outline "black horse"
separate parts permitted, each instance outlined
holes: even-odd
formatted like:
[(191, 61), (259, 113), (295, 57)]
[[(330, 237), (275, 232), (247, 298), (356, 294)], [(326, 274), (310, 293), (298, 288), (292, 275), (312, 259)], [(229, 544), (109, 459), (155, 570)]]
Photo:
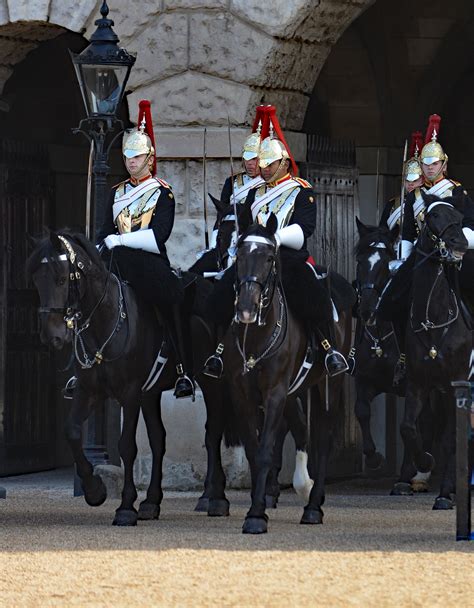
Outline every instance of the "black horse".
[[(132, 289), (107, 270), (94, 246), (81, 234), (53, 233), (38, 243), (28, 261), (28, 269), (40, 296), (41, 341), (59, 350), (72, 340), (75, 356), (75, 374), (78, 378), (66, 427), (66, 435), (72, 451), (87, 503), (93, 506), (101, 505), (106, 500), (106, 489), (100, 477), (95, 474), (82, 449), (82, 425), (93, 409), (107, 397), (115, 398), (123, 408), (123, 425), (119, 448), (125, 471), (122, 499), (113, 521), (114, 525), (135, 525), (138, 519), (158, 519), (162, 497), (162, 462), (165, 451), (165, 431), (161, 417), (160, 403), (162, 391), (172, 388), (176, 379), (174, 353), (166, 343), (166, 332), (153, 307), (135, 296)], [(222, 406), (221, 385), (203, 377), (197, 377), (205, 398), (208, 416), (206, 443), (214, 444), (212, 467), (208, 482), (212, 487), (215, 509), (222, 512), (228, 504), (224, 495), (225, 479), (220, 460), (220, 441), (225, 423), (225, 410)], [(135, 436), (140, 407), (143, 412), (152, 453), (152, 474), (146, 498), (136, 512), (134, 505), (137, 495), (133, 477), (133, 465), (137, 452)], [(193, 324), (194, 368), (200, 370), (215, 340), (205, 321), (197, 317)], [(198, 285), (197, 292), (208, 290), (209, 284), (197, 276)]]
[(423, 450), (417, 426), (417, 420), (426, 397), (434, 389), (440, 393), (444, 409), (444, 424), (442, 440), (442, 449), (444, 465), (439, 496), (435, 500), (433, 509), (453, 509), (452, 495), (455, 490), (455, 400), (451, 382), (459, 380), (468, 381), (472, 339), (470, 329), (463, 313), (458, 284), (459, 265), (467, 248), (467, 242), (462, 231), (462, 209), (456, 209), (462, 202), (454, 198), (437, 201), (435, 197), (426, 197), (425, 223), (418, 240), (415, 252), (407, 262), (413, 264), (413, 283), (410, 316), (406, 336), (407, 364), (407, 387), (404, 417), (400, 429), (406, 451), (399, 483), (409, 485), (412, 474), (412, 462), (422, 472), (431, 470), (433, 466), (433, 457)]
[[(208, 463), (203, 495), (198, 500), (195, 510), (199, 512), (206, 512), (212, 516), (229, 515), (229, 504), (219, 483), (216, 488), (218, 495), (214, 498), (212, 481), (215, 476), (216, 462), (218, 461), (218, 478), (221, 479), (223, 474), (220, 462), (220, 449), (221, 439), (225, 439), (226, 445), (235, 447), (242, 445), (236, 426), (232, 400), (225, 375), (222, 379), (213, 381), (220, 383), (223, 396), (223, 408), (219, 411), (213, 410), (211, 419), (207, 419), (205, 441)], [(306, 425), (306, 399), (300, 397), (297, 408), (285, 408), (285, 416), (278, 431), (274, 453), (274, 461), (268, 479), (266, 495), (267, 506), (274, 508), (277, 506), (280, 490), (278, 478), (282, 466), (284, 442), (288, 433), (292, 433), (296, 449), (296, 463), (293, 479), (293, 486), (298, 495), (307, 503), (313, 482), (309, 477), (307, 447), (308, 431)], [(210, 195), (217, 212), (215, 227), (215, 247), (208, 251), (190, 267), (189, 271), (212, 279), (213, 275), (224, 270), (234, 261), (237, 238), (235, 209), (232, 205), (221, 201)], [(243, 210), (243, 205), (237, 205), (237, 226)]]
[[(274, 234), (277, 227), (276, 217), (271, 216), (266, 227), (253, 225), (238, 239), (236, 268), (237, 284), (236, 317), (239, 321), (233, 323), (226, 335), (224, 353), (226, 369), (240, 422), (240, 430), (250, 467), (252, 480), (252, 504), (243, 525), (243, 533), (261, 534), (267, 532), (266, 495), (268, 476), (273, 464), (274, 449), (278, 430), (284, 416), (285, 407), (296, 407), (297, 393), (288, 398), (291, 385), (298, 376), (310, 348), (308, 336), (287, 306), (280, 282), (279, 255)], [(315, 362), (300, 388), (300, 395), (312, 387), (310, 445), (313, 452), (311, 460), (317, 464), (315, 468), (315, 482), (310, 494), (309, 504), (305, 507), (301, 522), (311, 524), (322, 523), (325, 479), (332, 434), (337, 419), (337, 406), (343, 382), (342, 377), (327, 379), (322, 362)], [(351, 316), (349, 310), (341, 313), (336, 328), (337, 346), (347, 353), (350, 342)]]
[[(373, 226), (365, 225), (356, 217), (359, 240), (355, 249), (357, 264), (357, 275), (356, 282), (358, 294), (357, 319), (355, 346), (355, 370), (354, 374), (356, 391), (355, 413), (361, 428), (366, 468), (372, 471), (383, 470), (385, 463), (384, 457), (377, 450), (370, 430), (371, 404), (376, 396), (382, 393), (405, 397), (406, 381), (394, 383), (394, 373), (401, 353), (393, 323), (378, 319), (376, 315), (379, 299), (390, 278), (389, 263), (396, 258), (394, 246), (398, 228), (391, 230), (383, 226)], [(411, 488), (393, 488), (392, 493), (410, 494), (414, 491), (427, 491), (428, 485), (429, 473), (416, 472), (411, 482)], [(425, 407), (422, 412), (423, 422), (420, 426), (426, 445), (431, 447), (432, 433), (432, 417), (429, 397), (425, 397)]]

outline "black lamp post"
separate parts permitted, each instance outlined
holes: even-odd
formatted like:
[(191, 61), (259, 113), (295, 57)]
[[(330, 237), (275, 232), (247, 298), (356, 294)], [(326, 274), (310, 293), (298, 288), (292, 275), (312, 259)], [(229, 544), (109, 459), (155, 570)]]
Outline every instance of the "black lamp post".
[[(108, 160), (111, 147), (124, 130), (123, 122), (117, 116), (124, 94), (129, 75), (136, 58), (118, 45), (119, 39), (112, 28), (114, 22), (106, 17), (110, 11), (105, 0), (100, 10), (102, 17), (95, 22), (97, 29), (91, 38), (89, 46), (79, 54), (70, 53), (79, 83), (87, 115), (73, 132), (83, 134), (93, 146), (93, 157), (92, 170), (94, 181), (93, 211), (90, 207), (90, 193), (88, 193), (86, 235), (94, 242), (97, 229), (103, 224), (105, 206), (107, 198), (107, 176), (110, 171)], [(89, 460), (94, 464), (106, 463), (109, 457), (106, 453), (107, 437), (111, 435), (117, 436), (120, 431), (120, 410), (116, 407), (108, 407), (104, 406), (95, 410), (86, 422), (84, 430), (84, 450)], [(83, 494), (76, 474), (73, 494), (78, 495)]]
[(82, 94), (87, 116), (73, 132), (83, 134), (94, 143), (94, 159), (92, 170), (94, 177), (94, 209), (89, 229), (91, 239), (95, 238), (95, 230), (102, 224), (107, 192), (107, 176), (109, 172), (108, 159), (111, 146), (123, 131), (123, 123), (117, 116), (131, 69), (137, 58), (118, 46), (119, 38), (113, 30), (114, 21), (107, 18), (109, 11), (106, 0), (104, 0), (100, 11), (102, 17), (95, 22), (97, 29), (91, 37), (89, 46), (79, 54), (70, 53), (76, 72)]

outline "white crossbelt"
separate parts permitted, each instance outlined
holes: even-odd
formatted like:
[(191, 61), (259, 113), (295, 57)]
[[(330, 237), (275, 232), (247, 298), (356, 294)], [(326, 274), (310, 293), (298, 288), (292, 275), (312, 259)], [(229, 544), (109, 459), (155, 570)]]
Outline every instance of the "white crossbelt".
[(116, 199), (113, 205), (113, 219), (115, 220), (122, 211), (136, 200), (152, 190), (156, 190), (161, 187), (159, 183), (154, 177), (148, 180)]
[[(265, 182), (261, 176), (256, 176), (256, 177), (248, 181), (238, 188), (235, 187), (235, 179), (234, 182), (234, 190), (235, 202), (238, 203), (243, 202), (246, 198), (250, 190), (259, 186)], [(230, 201), (233, 205), (234, 199), (232, 194)]]
[(265, 193), (261, 196), (255, 199), (251, 207), (252, 215), (254, 220), (262, 207), (276, 198), (284, 192), (293, 188), (302, 186), (294, 179), (290, 179), (272, 188)]

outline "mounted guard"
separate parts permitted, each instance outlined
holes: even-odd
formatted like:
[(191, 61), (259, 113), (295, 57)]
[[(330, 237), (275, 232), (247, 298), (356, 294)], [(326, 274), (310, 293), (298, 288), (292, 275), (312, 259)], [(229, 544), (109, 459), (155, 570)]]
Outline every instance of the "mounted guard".
[[(307, 239), (313, 234), (316, 224), (316, 211), (315, 194), (310, 183), (296, 176), (298, 171), (276, 116), (275, 106), (266, 106), (264, 111), (267, 118), (262, 127), (262, 142), (259, 149), (259, 165), (264, 183), (250, 191), (246, 199), (241, 231), (254, 222), (265, 226), (270, 216), (275, 215), (279, 224), (275, 236), (281, 253), (283, 288), (290, 307), (303, 324), (309, 336), (321, 346), (328, 375), (333, 376), (345, 372), (348, 366), (344, 356), (335, 349), (334, 308), (327, 285), (327, 273), (319, 273), (307, 249)], [(231, 316), (229, 308), (233, 301), (235, 269), (231, 267), (217, 284), (214, 295), (215, 307), (221, 306), (220, 316), (223, 326), (228, 327)], [(224, 346), (220, 343), (215, 353), (208, 361), (207, 371), (210, 376), (220, 377), (223, 367), (222, 354)]]
[[(412, 278), (415, 259), (413, 252), (418, 236), (424, 224), (426, 209), (425, 196), (435, 197), (439, 200), (455, 200), (458, 209), (463, 209), (463, 232), (468, 242), (469, 249), (474, 249), (474, 203), (460, 183), (447, 177), (447, 167), (448, 157), (438, 140), (441, 118), (435, 114), (430, 116), (425, 138), (425, 144), (421, 150), (420, 163), (423, 176), (423, 184), (415, 188), (406, 196), (400, 248), (400, 257), (402, 264), (382, 297), (378, 311), (381, 319), (393, 322), (399, 343), (400, 351), (405, 353), (405, 336), (411, 301)], [(473, 266), (466, 254), (460, 274), (461, 288), (465, 296), (463, 284), (472, 285), (474, 272)], [(396, 374), (398, 381), (404, 380), (404, 361)]]
[(156, 165), (155, 146), (149, 101), (143, 99), (139, 105), (138, 126), (125, 133), (122, 146), (124, 162), (131, 177), (112, 188), (104, 223), (97, 236), (98, 245), (104, 244), (108, 250), (113, 250), (114, 261), (117, 265), (122, 278), (129, 282), (138, 294), (157, 308), (167, 329), (168, 337), (176, 354), (178, 376), (174, 392), (175, 398), (194, 397), (194, 384), (191, 379), (192, 355), (189, 344), (185, 344), (183, 330), (186, 319), (184, 312), (184, 289), (180, 279), (171, 269), (166, 250), (166, 243), (174, 225), (175, 199), (171, 187), (165, 180), (155, 177)]

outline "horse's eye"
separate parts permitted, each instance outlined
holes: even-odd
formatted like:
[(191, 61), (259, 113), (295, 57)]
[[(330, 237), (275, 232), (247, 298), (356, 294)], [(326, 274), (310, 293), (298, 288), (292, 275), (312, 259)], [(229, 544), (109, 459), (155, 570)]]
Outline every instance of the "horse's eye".
[(62, 286), (63, 285), (65, 284), (66, 280), (67, 279), (63, 276), (61, 277), (60, 277), (58, 281), (58, 285)]
[(433, 218), (436, 219), (438, 218), (438, 213), (436, 212), (435, 211), (432, 215)]

